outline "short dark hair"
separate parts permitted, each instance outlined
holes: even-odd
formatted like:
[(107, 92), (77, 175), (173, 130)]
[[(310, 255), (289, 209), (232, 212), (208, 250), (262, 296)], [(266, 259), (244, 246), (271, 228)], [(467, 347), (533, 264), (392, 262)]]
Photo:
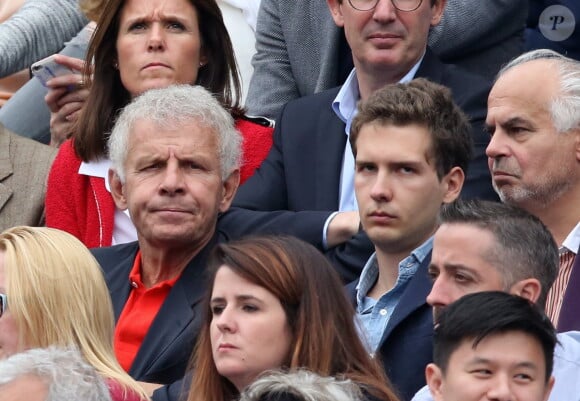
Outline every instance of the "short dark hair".
[(413, 124), (425, 125), (432, 137), (431, 155), (434, 159), (437, 174), (440, 179), (456, 166), (466, 172), (473, 153), (473, 141), (471, 135), (471, 128), (467, 117), (454, 102), (449, 89), (445, 87), (422, 78), (418, 78), (404, 84), (400, 83), (386, 86), (373, 93), (367, 100), (359, 103), (358, 113), (351, 124), (350, 141), (353, 152), (356, 158), (357, 149), (356, 144), (361, 128), (366, 125), (373, 124), (403, 126)]
[(495, 266), (502, 277), (504, 287), (508, 288), (517, 282), (525, 279), (532, 278), (538, 279), (542, 287), (537, 303), (540, 307), (544, 308), (548, 292), (557, 276), (559, 263), (558, 248), (549, 230), (537, 217), (518, 207), (502, 203), (478, 200), (458, 200), (452, 203), (443, 205), (440, 211), (439, 224), (446, 224), (463, 223), (476, 226), (492, 233), (495, 239), (495, 245), (490, 253), (485, 256), (490, 263)]
[(552, 374), (554, 349), (557, 342), (556, 332), (550, 320), (538, 307), (522, 297), (498, 291), (486, 291), (466, 295), (450, 305), (443, 310), (434, 331), (434, 362), (441, 370), (445, 374), (451, 354), (466, 340), (471, 341), (473, 349), (484, 339), (492, 335), (510, 332), (522, 332), (536, 339), (541, 345), (545, 359), (546, 375), (545, 380), (548, 381)]

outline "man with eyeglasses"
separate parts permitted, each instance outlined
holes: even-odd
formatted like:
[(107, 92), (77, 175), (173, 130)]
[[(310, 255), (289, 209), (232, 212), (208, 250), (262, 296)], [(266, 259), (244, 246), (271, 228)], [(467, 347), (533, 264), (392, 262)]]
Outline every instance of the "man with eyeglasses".
[[(254, 69), (245, 105), (250, 115), (259, 115), (275, 119), (286, 102), (331, 88), (343, 83), (353, 66), (350, 49), (344, 36), (344, 30), (335, 25), (325, 1), (319, 0), (290, 1), (286, 0), (261, 0), (260, 10), (256, 28), (256, 53), (251, 61)], [(467, 0), (447, 0), (441, 23), (430, 30), (428, 45), (446, 63), (452, 63), (491, 80), (501, 66), (523, 51), (523, 33), (527, 15), (528, 0), (497, 0), (489, 1)]]
[(267, 158), (257, 172), (239, 190), (233, 202), (234, 207), (266, 211), (288, 210), (302, 213), (295, 218), (308, 222), (308, 211), (337, 211), (319, 228), (324, 242), (326, 229), (331, 219), (335, 226), (342, 225), (354, 235), (352, 239), (334, 250), (331, 259), (346, 281), (355, 280), (375, 248), (363, 232), (357, 232), (359, 224), (358, 207), (354, 193), (354, 158), (348, 139), (351, 123), (355, 115), (358, 101), (367, 99), (374, 91), (388, 84), (406, 82), (418, 77), (422, 77), (450, 88), (455, 102), (470, 118), (474, 146), (474, 157), (470, 163), (461, 197), (497, 199), (492, 187), (485, 152), (489, 139), (483, 128), (486, 112), (486, 101), (490, 85), (485, 79), (450, 65), (443, 64), (427, 46), (427, 38), (431, 27), (439, 23), (447, 0), (326, 0), (336, 25), (344, 28), (345, 35), (352, 52), (354, 68), (342, 86), (289, 102), (280, 114), (274, 134), (274, 144)]

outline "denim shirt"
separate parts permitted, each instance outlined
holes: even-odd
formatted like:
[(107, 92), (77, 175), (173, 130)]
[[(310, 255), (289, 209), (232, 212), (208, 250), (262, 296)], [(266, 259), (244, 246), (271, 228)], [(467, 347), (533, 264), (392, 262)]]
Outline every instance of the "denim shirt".
[(357, 325), (361, 338), (370, 354), (374, 354), (378, 348), (388, 323), (410, 280), (416, 272), (419, 266), (432, 249), (433, 237), (431, 237), (418, 247), (407, 257), (399, 263), (397, 280), (393, 288), (388, 291), (377, 300), (367, 296), (377, 281), (379, 274), (376, 252), (369, 258), (362, 272), (357, 288), (357, 300), (356, 315), (358, 320)]

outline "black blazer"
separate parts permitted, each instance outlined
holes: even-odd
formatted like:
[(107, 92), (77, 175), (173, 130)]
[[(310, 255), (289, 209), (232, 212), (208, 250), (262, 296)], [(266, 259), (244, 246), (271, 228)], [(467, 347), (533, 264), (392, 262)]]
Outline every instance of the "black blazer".
[[(339, 90), (335, 88), (320, 93), (291, 101), (283, 109), (278, 119), (274, 134), (274, 143), (266, 159), (255, 173), (238, 191), (233, 203), (236, 207), (254, 210), (271, 211), (287, 210), (296, 212), (319, 211), (329, 212), (338, 210), (340, 178), (344, 149), (346, 142), (345, 125), (332, 110), (331, 105)], [(428, 49), (416, 75), (450, 87), (455, 101), (470, 118), (474, 143), (474, 158), (469, 168), (462, 194), (462, 198), (474, 198), (497, 199), (492, 187), (485, 149), (489, 141), (489, 136), (484, 130), (489, 82), (483, 78), (469, 73), (451, 65), (444, 64)], [(375, 249), (364, 234), (355, 237), (353, 241), (330, 251), (329, 257), (346, 282), (356, 280), (365, 262)], [(319, 228), (321, 234), (324, 223)]]
[[(427, 274), (428, 266), (431, 259), (430, 252), (408, 284), (387, 325), (376, 354), (380, 359), (387, 374), (402, 401), (410, 401), (415, 393), (426, 384), (425, 373), (425, 366), (432, 361), (432, 347), (433, 325), (432, 309), (426, 302), (426, 298), (431, 289), (432, 284)], [(356, 287), (358, 280), (346, 285), (347, 295), (356, 308), (357, 303), (356, 294)]]
[[(154, 320), (137, 354), (129, 373), (135, 380), (164, 384), (173, 384), (156, 391), (155, 399), (176, 399), (183, 386), (187, 390), (189, 381), (182, 385), (181, 379), (184, 375), (203, 320), (203, 313), (200, 302), (207, 288), (205, 270), (208, 254), (216, 244), (252, 234), (282, 234), (293, 235), (320, 248), (321, 244), (321, 237), (318, 226), (328, 217), (327, 213), (317, 212), (298, 225), (294, 216), (288, 213), (278, 213), (274, 215), (267, 213), (241, 210), (233, 215), (226, 213), (219, 216), (216, 231), (212, 239), (189, 263), (169, 294)], [(139, 246), (136, 242), (103, 248), (96, 248), (91, 251), (101, 266), (112, 299), (115, 317), (117, 322), (131, 291), (129, 276)]]
[[(173, 287), (151, 325), (128, 373), (136, 380), (164, 384), (169, 384), (182, 378), (184, 374), (203, 320), (200, 302), (206, 290), (205, 264), (209, 251), (219, 240), (215, 235), (208, 245), (193, 259), (189, 263)], [(117, 322), (129, 296), (131, 288), (129, 276), (138, 248), (137, 241), (105, 248), (94, 248), (92, 252), (102, 268), (113, 303), (115, 321)]]

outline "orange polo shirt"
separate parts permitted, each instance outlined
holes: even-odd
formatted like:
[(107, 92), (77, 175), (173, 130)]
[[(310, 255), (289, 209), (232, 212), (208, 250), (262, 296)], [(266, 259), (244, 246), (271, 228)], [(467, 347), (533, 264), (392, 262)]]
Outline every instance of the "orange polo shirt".
[(131, 271), (129, 275), (129, 279), (133, 288), (116, 325), (114, 339), (114, 346), (116, 355), (119, 362), (125, 371), (129, 371), (140, 347), (154, 319), (165, 300), (171, 289), (179, 277), (161, 282), (151, 288), (147, 288), (143, 285), (141, 277), (141, 253), (138, 251)]

